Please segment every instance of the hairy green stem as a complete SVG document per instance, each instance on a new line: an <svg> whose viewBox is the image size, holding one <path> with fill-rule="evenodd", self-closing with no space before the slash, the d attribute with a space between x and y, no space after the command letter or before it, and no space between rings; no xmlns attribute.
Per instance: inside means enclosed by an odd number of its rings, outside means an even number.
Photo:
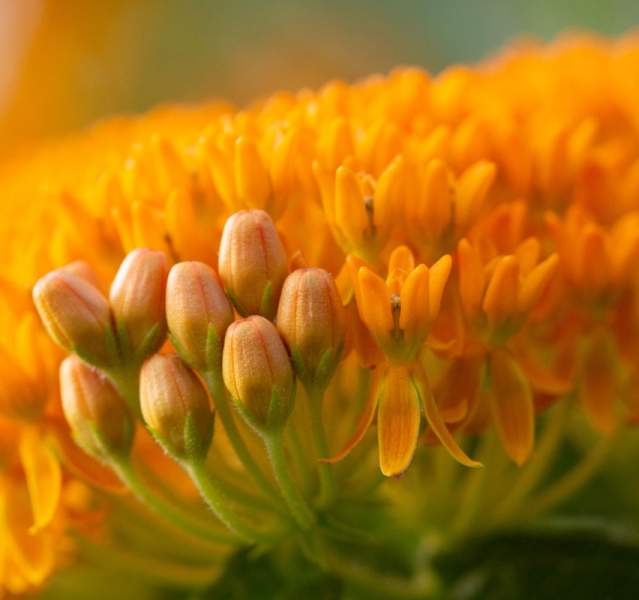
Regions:
<svg viewBox="0 0 639 600"><path fill-rule="evenodd" d="M283 442L283 433L279 431L264 436L264 440L269 456L274 474L284 498L293 517L303 530L308 530L315 524L316 520L315 514L297 488L291 477L289 467L286 460L285 452Z"/></svg>
<svg viewBox="0 0 639 600"><path fill-rule="evenodd" d="M329 450L322 418L322 405L325 391L325 387L313 386L308 389L309 408L312 432L317 458L325 458L329 456ZM320 493L318 503L319 507L326 508L335 500L336 492L336 485L334 473L330 464L320 463L318 466L319 470L320 484Z"/></svg>
<svg viewBox="0 0 639 600"><path fill-rule="evenodd" d="M206 502L212 511L227 528L248 543L261 543L271 545L277 540L280 534L279 532L265 532L248 525L229 506L235 499L226 494L224 489L211 476L203 462L195 462L183 465L191 477Z"/></svg>
<svg viewBox="0 0 639 600"><path fill-rule="evenodd" d="M115 462L112 466L121 481L131 490L138 500L163 519L182 529L197 538L217 543L236 544L238 539L229 533L212 528L209 524L194 518L184 513L151 491L140 478L129 460L122 459Z"/></svg>
<svg viewBox="0 0 639 600"><path fill-rule="evenodd" d="M252 456L247 447L236 424L230 408L230 399L219 373L209 370L202 374L205 380L216 409L216 413L222 424L235 453L245 469L263 491L277 503L281 502L281 498Z"/></svg>

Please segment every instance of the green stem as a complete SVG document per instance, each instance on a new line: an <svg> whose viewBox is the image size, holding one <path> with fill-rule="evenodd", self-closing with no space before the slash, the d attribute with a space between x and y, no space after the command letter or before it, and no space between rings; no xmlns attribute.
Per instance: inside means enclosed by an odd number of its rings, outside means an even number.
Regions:
<svg viewBox="0 0 639 600"><path fill-rule="evenodd" d="M453 536L458 538L466 535L473 526L476 516L480 511L484 500L483 493L485 487L488 470L485 466L484 468L475 470L468 470L465 474L464 488L461 493L460 508L455 518L451 528ZM490 457L494 455L497 444L495 435L491 432L486 432L482 438L480 450L478 451L479 460L482 464L487 465L492 463Z"/></svg>
<svg viewBox="0 0 639 600"><path fill-rule="evenodd" d="M295 463L296 470L301 482L301 486L302 490L309 493L314 484L314 478L309 465L314 461L308 455L307 449L300 438L298 427L292 426L287 428L287 435L290 443L292 456Z"/></svg>
<svg viewBox="0 0 639 600"><path fill-rule="evenodd" d="M530 461L524 468L518 479L514 483L504 501L498 506L492 519L493 524L500 524L512 518L528 495L534 488L547 471L548 467L552 464L552 456L561 440L565 429L566 420L571 402L566 398L561 401L556 412L552 415L543 432L542 436Z"/></svg>
<svg viewBox="0 0 639 600"><path fill-rule="evenodd" d="M206 502L214 514L225 524L227 528L245 541L251 543L257 542L271 545L278 539L279 533L269 533L258 530L246 524L233 510L229 508L229 504L233 501L210 475L203 461L184 465L184 466Z"/></svg>
<svg viewBox="0 0 639 600"><path fill-rule="evenodd" d="M139 380L140 364L133 366L127 365L112 368L106 371L109 377L115 385L119 393L126 402L132 414L141 419L141 414L139 394Z"/></svg>
<svg viewBox="0 0 639 600"><path fill-rule="evenodd" d="M289 467L286 460L283 442L283 436L281 431L264 436L264 440L269 456L275 477L279 485L283 496L294 518L303 530L308 530L314 525L316 520L315 515L304 498L299 492L290 475Z"/></svg>
<svg viewBox="0 0 639 600"><path fill-rule="evenodd" d="M118 548L108 548L94 544L83 538L78 538L78 544L84 556L101 567L130 575L158 585L194 588L201 588L209 586L219 574L222 562L218 565L208 566L187 565L141 555L137 553Z"/></svg>
<svg viewBox="0 0 639 600"><path fill-rule="evenodd" d="M207 371L202 374L204 378L216 409L216 414L221 421L228 438L238 458L246 470L264 492L271 498L279 503L281 499L276 491L253 458L248 449L235 422L233 415L230 409L230 399L219 373L214 371Z"/></svg>
<svg viewBox="0 0 639 600"><path fill-rule="evenodd" d="M322 417L322 405L325 391L325 387L313 386L308 389L308 394L312 434L316 452L318 458L324 458L330 455ZM319 470L320 484L320 494L318 502L320 507L325 508L329 506L334 501L336 494L336 486L334 474L331 464L320 463L318 466Z"/></svg>
<svg viewBox="0 0 639 600"><path fill-rule="evenodd" d="M608 436L600 441L573 469L529 503L526 512L526 518L536 516L553 508L559 503L574 493L581 487L587 483L604 461L613 442L613 436Z"/></svg>
<svg viewBox="0 0 639 600"><path fill-rule="evenodd" d="M218 543L233 544L237 543L237 538L225 532L213 529L207 524L190 516L185 514L152 492L139 477L129 459L123 459L114 462L112 466L120 479L134 494L138 499L152 511L165 520L198 538Z"/></svg>

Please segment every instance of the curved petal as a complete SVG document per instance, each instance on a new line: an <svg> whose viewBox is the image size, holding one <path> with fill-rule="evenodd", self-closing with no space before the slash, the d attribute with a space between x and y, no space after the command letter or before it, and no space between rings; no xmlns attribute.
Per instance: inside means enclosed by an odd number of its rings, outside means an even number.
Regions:
<svg viewBox="0 0 639 600"><path fill-rule="evenodd" d="M406 368L402 367L392 367L387 374L383 392L380 394L377 425L380 469L384 475L389 477L401 475L411 463L416 447L419 434L420 420L420 410L418 397Z"/></svg>
<svg viewBox="0 0 639 600"><path fill-rule="evenodd" d="M578 395L581 404L593 426L602 433L609 434L615 430L618 424L617 401L619 394L616 375L616 365L614 349L608 337L604 333L593 336L586 351Z"/></svg>
<svg viewBox="0 0 639 600"><path fill-rule="evenodd" d="M30 428L23 433L20 442L19 452L25 475L28 488L33 516L33 524L29 533L33 534L50 523L55 513L59 503L61 491L62 477L59 463L50 446L43 441L37 430Z"/></svg>
<svg viewBox="0 0 639 600"><path fill-rule="evenodd" d="M534 443L534 404L530 387L523 373L511 355L504 351L496 351L492 354L490 362L492 386L492 392L489 397L492 412L496 427L504 448L511 459L519 465L523 464L531 454Z"/></svg>
<svg viewBox="0 0 639 600"><path fill-rule="evenodd" d="M442 444L455 459L462 464L469 467L479 467L483 466L481 463L470 458L460 447L448 429L440 413L432 393L427 376L422 367L417 363L414 371L415 381L420 396L423 403L424 411L427 420L432 429Z"/></svg>
<svg viewBox="0 0 639 600"><path fill-rule="evenodd" d="M333 456L319 459L319 463L324 463L333 464L341 461L360 443L372 423L378 403L377 385L372 385L368 398L360 417L354 433L341 450Z"/></svg>

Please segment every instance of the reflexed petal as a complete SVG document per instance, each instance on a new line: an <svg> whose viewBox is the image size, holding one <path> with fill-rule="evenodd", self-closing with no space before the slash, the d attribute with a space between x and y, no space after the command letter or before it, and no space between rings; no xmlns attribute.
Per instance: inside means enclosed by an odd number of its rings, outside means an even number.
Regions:
<svg viewBox="0 0 639 600"><path fill-rule="evenodd" d="M603 332L599 332L592 337L584 357L581 380L579 386L579 400L593 426L602 433L609 434L615 430L618 424L617 403L619 392L616 371L617 365L616 353L608 336Z"/></svg>
<svg viewBox="0 0 639 600"><path fill-rule="evenodd" d="M510 458L519 465L523 464L528 458L533 449L534 439L534 408L533 399L530 387L523 373L511 355L504 351L498 350L492 354L490 363L492 388L489 398L495 424L503 445Z"/></svg>
<svg viewBox="0 0 639 600"><path fill-rule="evenodd" d="M415 378L415 382L423 403L424 411L428 423L441 443L456 460L462 464L469 467L479 467L484 466L479 462L474 460L467 456L458 444L448 429L439 411L439 409L434 399L426 374L418 364L414 374Z"/></svg>
<svg viewBox="0 0 639 600"><path fill-rule="evenodd" d="M5 496L6 506L6 518L8 549L8 556L16 565L21 575L32 585L39 585L52 569L54 556L51 536L46 532L41 532L35 535L30 532L32 524L32 518L27 490L17 486L9 486Z"/></svg>
<svg viewBox="0 0 639 600"><path fill-rule="evenodd" d="M372 423L378 403L378 385L372 385L364 408L358 420L354 434L349 439L341 450L333 456L319 459L319 463L325 463L334 464L344 459L361 441Z"/></svg>
<svg viewBox="0 0 639 600"><path fill-rule="evenodd" d="M58 506L60 498L62 478L59 462L48 444L44 443L37 429L28 429L23 433L20 443L20 455L28 486L33 517L33 525L30 533L36 532L50 523Z"/></svg>
<svg viewBox="0 0 639 600"><path fill-rule="evenodd" d="M388 372L382 393L380 394L377 421L380 469L385 476L396 476L402 474L409 466L414 454L419 434L420 418L420 409L418 397L406 368L391 368Z"/></svg>

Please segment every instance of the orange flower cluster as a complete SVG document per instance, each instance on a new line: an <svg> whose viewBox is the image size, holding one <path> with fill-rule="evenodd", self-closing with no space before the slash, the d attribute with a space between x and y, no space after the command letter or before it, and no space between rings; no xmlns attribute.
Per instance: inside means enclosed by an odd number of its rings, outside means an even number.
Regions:
<svg viewBox="0 0 639 600"><path fill-rule="evenodd" d="M460 435L481 433L494 426L510 459L524 464L534 447L535 415L553 403L575 396L594 427L606 435L624 423L638 421L639 249L639 79L627 75L639 71L639 38L630 37L614 42L588 38L565 39L547 47L519 46L476 68L454 67L433 78L419 69L402 69L352 85L333 81L317 91L281 92L240 112L218 104L198 111L170 110L128 123L112 123L40 156L7 164L1 172L0 227L7 285L28 288L49 269L82 259L94 267L97 287L105 289L124 255L140 247L162 252L170 263L196 260L216 267L223 227L231 215L245 209L263 209L274 222L283 247L263 239L262 254L253 252L252 230L235 227L233 240L240 258L233 265L220 255L220 273L237 311L278 320L278 302L286 274L307 267L324 269L335 278L346 316L346 348L336 370L373 369L375 381L354 434L344 448L329 436L327 461L341 460L363 437L376 416L380 467L385 475L400 475L409 465L420 439L443 444L463 465L478 466L459 445ZM63 480L56 457L30 440L54 435L60 410L54 371L61 356L43 337L25 299L4 310L1 415L0 478L0 542L0 581L11 589L39 582L48 568L21 563L16 540L33 545L58 512L69 512L57 501ZM30 496L34 521L9 517L13 493ZM302 337L312 310L284 312L297 317L289 335ZM310 337L308 356L291 356L298 376L316 344ZM234 388L249 390L229 366ZM327 339L331 339L330 311L320 307L326 317ZM221 304L199 307L212 315ZM124 305L135 313L134 298Z"/></svg>

